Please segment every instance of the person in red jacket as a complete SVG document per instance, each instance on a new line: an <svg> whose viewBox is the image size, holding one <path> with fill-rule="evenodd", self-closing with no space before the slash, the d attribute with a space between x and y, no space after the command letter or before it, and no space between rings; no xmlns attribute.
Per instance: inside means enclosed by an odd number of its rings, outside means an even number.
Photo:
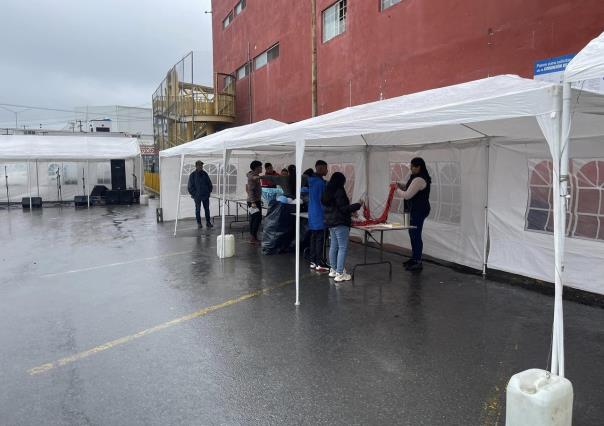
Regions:
<svg viewBox="0 0 604 426"><path fill-rule="evenodd" d="M279 176L279 175L275 170L274 172L273 166L272 164L268 162L264 164L265 173L263 174L266 176ZM261 187L272 188L276 188L276 184L271 181L267 179L261 179Z"/></svg>

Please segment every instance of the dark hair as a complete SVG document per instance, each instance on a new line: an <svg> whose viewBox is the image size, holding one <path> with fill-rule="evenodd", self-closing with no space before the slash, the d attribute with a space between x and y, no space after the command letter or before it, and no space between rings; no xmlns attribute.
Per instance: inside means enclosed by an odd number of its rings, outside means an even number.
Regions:
<svg viewBox="0 0 604 426"><path fill-rule="evenodd" d="M315 164L315 167L322 166L327 166L327 163L325 161L321 160L317 160Z"/></svg>
<svg viewBox="0 0 604 426"><path fill-rule="evenodd" d="M297 175L296 170L296 166L294 165L290 165L287 167L289 175L288 178L288 182L289 190L293 196L294 198L296 194L296 179Z"/></svg>
<svg viewBox="0 0 604 426"><path fill-rule="evenodd" d="M250 170L254 171L257 167L262 166L262 163L260 161L256 160L255 160L250 163Z"/></svg>
<svg viewBox="0 0 604 426"><path fill-rule="evenodd" d="M422 177L427 183L431 183L431 178L427 169L426 164L423 158L419 157L416 157L411 160L411 165L416 167L420 167L420 172L416 175Z"/></svg>
<svg viewBox="0 0 604 426"><path fill-rule="evenodd" d="M264 166L265 170L266 168L271 167L272 169L273 165L269 162L265 163Z"/></svg>
<svg viewBox="0 0 604 426"><path fill-rule="evenodd" d="M288 172L288 169L286 168L284 168L280 171L283 172Z"/></svg>
<svg viewBox="0 0 604 426"><path fill-rule="evenodd" d="M303 175L309 176L309 177L314 175L314 170L311 168L306 169L303 173Z"/></svg>
<svg viewBox="0 0 604 426"><path fill-rule="evenodd" d="M335 194L338 189L343 189L346 182L346 176L340 172L336 172L332 174L324 192L321 200L323 205L331 205L335 200Z"/></svg>

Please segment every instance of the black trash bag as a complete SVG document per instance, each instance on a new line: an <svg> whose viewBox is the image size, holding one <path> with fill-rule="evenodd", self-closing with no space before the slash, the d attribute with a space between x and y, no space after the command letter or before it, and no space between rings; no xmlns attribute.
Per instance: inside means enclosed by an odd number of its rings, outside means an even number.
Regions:
<svg viewBox="0 0 604 426"><path fill-rule="evenodd" d="M293 204L285 204L275 201L271 201L268 211L264 219L263 224L262 253L265 255L273 255L283 253L291 252L295 250L295 230L296 216L295 218L296 206Z"/></svg>

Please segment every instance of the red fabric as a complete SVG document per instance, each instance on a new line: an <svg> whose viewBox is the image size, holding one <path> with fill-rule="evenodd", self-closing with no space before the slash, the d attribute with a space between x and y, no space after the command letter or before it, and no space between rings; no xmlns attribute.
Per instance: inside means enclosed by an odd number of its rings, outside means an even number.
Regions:
<svg viewBox="0 0 604 426"><path fill-rule="evenodd" d="M261 187L272 188L276 188L276 185L270 181L263 179L261 179ZM278 174L274 169L272 173L265 174L265 175L272 176L279 176L279 172Z"/></svg>
<svg viewBox="0 0 604 426"><path fill-rule="evenodd" d="M376 218L372 218L368 202L364 206L363 212L365 220L352 221L353 226L361 226L381 224L386 222L390 211L395 192L397 187L396 183L390 184L390 188L385 207L381 215Z"/></svg>

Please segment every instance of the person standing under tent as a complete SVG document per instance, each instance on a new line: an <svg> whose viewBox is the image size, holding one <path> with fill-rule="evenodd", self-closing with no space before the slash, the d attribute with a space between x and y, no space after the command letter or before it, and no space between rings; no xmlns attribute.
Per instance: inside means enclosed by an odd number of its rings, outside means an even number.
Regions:
<svg viewBox="0 0 604 426"><path fill-rule="evenodd" d="M283 176L284 177L289 175L288 169L287 168L283 168L281 171L280 176Z"/></svg>
<svg viewBox="0 0 604 426"><path fill-rule="evenodd" d="M423 248L422 233L424 221L428 217L431 208L429 200L431 183L431 178L426 167L425 161L420 156L412 159L410 165L411 175L406 184L397 183L398 189L401 191L402 197L406 202L410 216L410 225L414 227L409 232L412 250L412 258L403 264L408 271L418 271L422 269L422 256Z"/></svg>
<svg viewBox="0 0 604 426"><path fill-rule="evenodd" d="M203 204L205 214L206 224L207 228L212 228L209 202L213 187L210 177L203 168L204 163L201 161L195 161L196 170L189 175L188 184L188 191L195 203L195 210L196 220L199 228L202 228L200 211L201 207L201 204Z"/></svg>
<svg viewBox="0 0 604 426"><path fill-rule="evenodd" d="M274 172L273 166L271 163L267 162L264 166L265 171L264 175L267 176L279 176L279 175L275 170ZM263 187L270 188L274 188L277 186L272 182L270 181L265 179L261 179L261 186Z"/></svg>
<svg viewBox="0 0 604 426"><path fill-rule="evenodd" d="M321 203L321 198L325 190L326 182L323 177L327 175L328 170L326 161L318 160L315 164L315 171L310 170L310 173L305 172L303 176L305 183L308 187L308 228L310 235L309 256L310 264L310 268L319 272L329 272L329 267L323 262L323 250L325 238L325 228L323 207Z"/></svg>
<svg viewBox="0 0 604 426"><path fill-rule="evenodd" d="M296 165L289 165L287 169L288 171L288 176L272 175L262 175L260 179L266 180L280 186L283 191L283 195L288 198L295 199L296 197Z"/></svg>
<svg viewBox="0 0 604 426"><path fill-rule="evenodd" d="M260 175L262 172L262 162L255 160L250 163L250 170L247 174L247 183L246 187L247 195L247 201L250 217L250 244L259 244L260 242L257 236L262 219L262 211L261 190Z"/></svg>
<svg viewBox="0 0 604 426"><path fill-rule="evenodd" d="M345 190L346 177L340 172L335 172L327 184L326 188L321 199L324 210L324 221L330 232L330 246L329 255L330 271L329 276L334 277L335 282L349 281L353 277L345 271L345 261L348 248L350 229L352 222L351 215L362 207L363 203L357 203L351 204Z"/></svg>

